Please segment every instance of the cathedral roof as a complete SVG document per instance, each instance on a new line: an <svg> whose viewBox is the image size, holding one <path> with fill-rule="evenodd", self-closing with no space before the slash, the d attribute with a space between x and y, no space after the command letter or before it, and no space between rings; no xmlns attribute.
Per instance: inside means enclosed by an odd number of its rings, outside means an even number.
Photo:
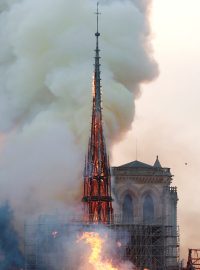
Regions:
<svg viewBox="0 0 200 270"><path fill-rule="evenodd" d="M119 168L152 168L154 167L150 165L139 161L138 160L134 160L136 161L130 162L129 163L119 166Z"/></svg>
<svg viewBox="0 0 200 270"><path fill-rule="evenodd" d="M153 175L159 175L172 177L172 175L170 171L170 168L162 167L157 156L156 160L154 164L155 165L150 165L137 160L124 164L120 166L114 167L112 167L112 171L113 175L118 175L121 170L121 174L125 173L126 171L125 175L128 175L130 172L130 175Z"/></svg>

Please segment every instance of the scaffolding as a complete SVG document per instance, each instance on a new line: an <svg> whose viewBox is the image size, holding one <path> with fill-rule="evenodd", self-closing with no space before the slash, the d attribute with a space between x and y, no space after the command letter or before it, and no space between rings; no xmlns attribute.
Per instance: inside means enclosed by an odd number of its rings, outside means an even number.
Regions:
<svg viewBox="0 0 200 270"><path fill-rule="evenodd" d="M41 215L38 221L34 222L26 222L24 228L25 239L24 243L25 265L25 270L78 270L73 268L73 265L78 264L78 255L76 256L74 264L72 256L70 258L71 252L71 245L68 243L76 243L77 235L82 232L90 229L93 227L82 223L78 217L74 217L69 221L61 216L57 215ZM70 260L71 264L68 264Z"/></svg>
<svg viewBox="0 0 200 270"><path fill-rule="evenodd" d="M116 257L122 261L127 260L131 261L137 268L139 270L147 268L153 270L170 270L178 269L179 245L179 235L178 230L171 226L155 225L119 224L120 223L107 225L108 237L110 237L116 241L116 249L115 253ZM69 265L70 247L66 248L65 243L72 241L76 242L77 233L84 231L92 231L97 229L98 225L93 225L83 224L78 218L74 218L69 222L55 216L42 216L37 223L25 223L25 270L54 270L58 269L58 261L60 270L74 270L74 268Z"/></svg>
<svg viewBox="0 0 200 270"><path fill-rule="evenodd" d="M185 269L190 270L200 270L200 249L189 249L188 253L188 257L187 268Z"/></svg>
<svg viewBox="0 0 200 270"><path fill-rule="evenodd" d="M41 216L38 223L33 223L27 222L25 225L25 241L24 245L25 249L25 269L28 270L56 269L53 264L57 261L60 249L60 247L57 243L58 232L60 232L60 228L61 224L55 222L55 220L48 216L48 220L42 220Z"/></svg>
<svg viewBox="0 0 200 270"><path fill-rule="evenodd" d="M120 243L119 254L122 260L128 260L132 262L137 266L137 269L146 269L144 268L155 270L178 269L179 244L178 230L175 231L172 226L154 225L133 225L119 224L117 225L113 225L112 228L116 235L116 241Z"/></svg>

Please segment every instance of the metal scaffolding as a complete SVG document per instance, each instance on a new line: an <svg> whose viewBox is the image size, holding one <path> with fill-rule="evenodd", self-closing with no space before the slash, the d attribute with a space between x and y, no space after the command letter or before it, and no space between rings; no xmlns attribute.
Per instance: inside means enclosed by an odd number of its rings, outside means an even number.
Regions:
<svg viewBox="0 0 200 270"><path fill-rule="evenodd" d="M188 253L188 257L187 268L185 269L190 270L200 270L200 249L189 249Z"/></svg>
<svg viewBox="0 0 200 270"><path fill-rule="evenodd" d="M63 234L63 224L58 221L56 216L40 216L38 223L31 223L29 222L25 224L25 245L24 243L25 251L25 269L28 270L47 270L45 269L52 270L57 269L58 265L58 260L61 265L62 263L61 261L63 256L61 256L63 250L59 239Z"/></svg>
<svg viewBox="0 0 200 270"><path fill-rule="evenodd" d="M178 269L179 245L179 237L178 230L174 230L173 226L155 225L133 225L119 224L117 225L113 225L112 228L116 235L116 241L120 243L119 254L122 260L129 260L134 263L137 267L137 269L145 269L145 268L153 270Z"/></svg>

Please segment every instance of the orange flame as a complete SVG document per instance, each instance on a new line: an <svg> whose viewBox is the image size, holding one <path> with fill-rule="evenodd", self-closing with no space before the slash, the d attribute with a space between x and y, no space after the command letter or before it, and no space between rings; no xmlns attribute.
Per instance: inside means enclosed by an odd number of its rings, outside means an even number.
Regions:
<svg viewBox="0 0 200 270"><path fill-rule="evenodd" d="M119 270L119 269L113 266L111 261L105 260L103 260L102 255L102 253L103 245L105 241L101 238L99 234L95 232L84 232L80 238L79 240L84 242L89 245L91 249L91 253L89 257L89 262L93 268L91 269L98 270Z"/></svg>

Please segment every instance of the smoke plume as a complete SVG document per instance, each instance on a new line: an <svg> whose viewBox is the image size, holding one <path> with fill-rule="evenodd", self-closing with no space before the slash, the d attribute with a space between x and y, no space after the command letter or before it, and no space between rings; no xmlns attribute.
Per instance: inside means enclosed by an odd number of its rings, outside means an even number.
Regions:
<svg viewBox="0 0 200 270"><path fill-rule="evenodd" d="M83 162L86 149L91 119L91 93L95 39L94 34L96 30L94 13L97 1L87 0L3 0L0 6L0 103L0 181L1 185L0 200L9 200L15 211L15 218L23 223L25 217L63 205L68 208L76 202L79 203L81 198L81 187ZM140 0L105 0L100 2L101 13L100 24L101 37L100 42L102 62L103 108L103 114L106 138L110 147L115 140L119 140L130 127L134 117L134 101L140 91L140 84L154 79L158 72L157 67L152 55L151 36L148 17L152 1Z"/></svg>

